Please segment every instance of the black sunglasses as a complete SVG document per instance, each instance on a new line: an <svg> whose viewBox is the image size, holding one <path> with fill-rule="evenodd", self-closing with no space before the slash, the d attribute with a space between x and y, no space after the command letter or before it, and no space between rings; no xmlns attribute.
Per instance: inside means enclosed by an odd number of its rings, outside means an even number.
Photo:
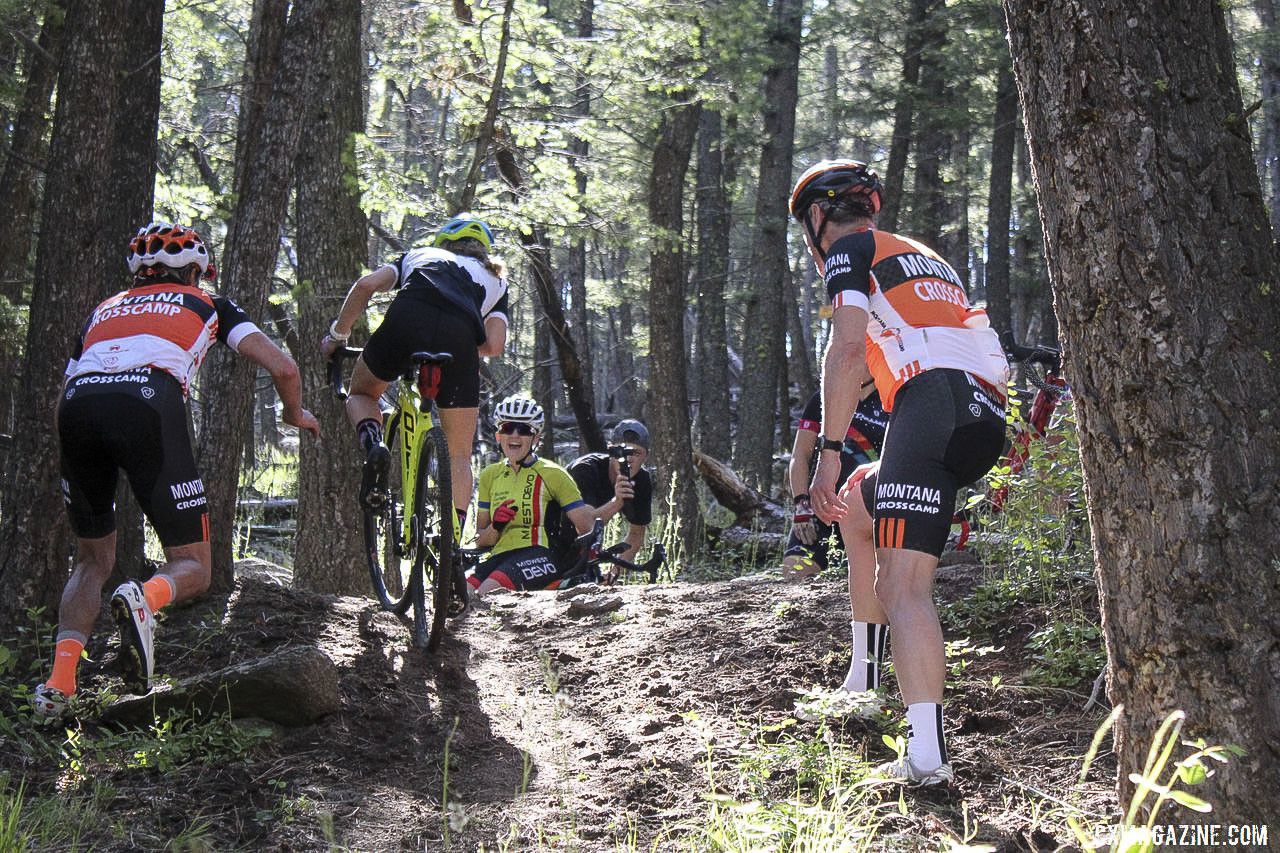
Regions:
<svg viewBox="0 0 1280 853"><path fill-rule="evenodd" d="M505 435L512 434L517 434L523 436L531 436L535 433L531 425L521 422L507 422L499 425L498 432Z"/></svg>

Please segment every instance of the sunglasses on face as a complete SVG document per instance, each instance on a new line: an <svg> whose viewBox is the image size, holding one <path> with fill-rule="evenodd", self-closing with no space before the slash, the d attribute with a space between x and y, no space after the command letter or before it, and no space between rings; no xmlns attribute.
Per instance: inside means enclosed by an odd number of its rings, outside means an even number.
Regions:
<svg viewBox="0 0 1280 853"><path fill-rule="evenodd" d="M533 429L528 423L512 422L508 422L500 425L498 429L499 434L507 435L514 434L525 436L531 436L535 433Z"/></svg>

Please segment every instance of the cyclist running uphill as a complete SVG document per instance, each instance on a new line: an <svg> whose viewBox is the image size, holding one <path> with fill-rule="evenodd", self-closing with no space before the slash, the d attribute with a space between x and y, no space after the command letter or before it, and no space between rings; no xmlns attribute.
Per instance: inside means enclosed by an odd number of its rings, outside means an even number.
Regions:
<svg viewBox="0 0 1280 853"><path fill-rule="evenodd" d="M465 213L446 222L436 234L432 247L415 249L355 281L320 348L327 358L349 339L353 326L375 293L394 289L398 291L378 329L371 335L353 369L346 409L366 460L360 499L374 502L384 491L392 454L383 442L381 397L389 384L409 368L414 351L449 352L454 359L443 368L437 403L449 451L454 503L461 531L472 491L471 450L476 428L480 393L479 358L503 354L508 324L508 287L501 262L489 256L494 235L486 223Z"/></svg>
<svg viewBox="0 0 1280 853"><path fill-rule="evenodd" d="M492 548L490 558L479 564L468 581L475 594L482 595L498 588L530 590L558 588L567 567L557 564L545 526L549 504L556 502L581 535L590 531L594 519L568 472L558 464L539 458L533 451L544 425L544 411L534 400L517 395L504 399L496 408L497 440L505 460L488 465L479 475L476 546Z"/></svg>
<svg viewBox="0 0 1280 853"><path fill-rule="evenodd" d="M607 453L588 453L569 463L568 470L587 504L592 518L607 521L620 513L628 522L628 531L624 540L627 546L618 556L626 560L635 560L652 519L652 478L644 466L648 456L650 440L647 428L637 419L623 419L611 431L611 444ZM558 542L565 548L572 543L574 534L573 524L566 518L562 523Z"/></svg>
<svg viewBox="0 0 1280 853"><path fill-rule="evenodd" d="M821 425L821 391L816 391L806 405L797 423L791 458L788 468L788 478L794 501L793 522L784 552L783 577L790 579L806 578L826 569L831 553L827 542L834 531L840 558L844 555L845 545L840 524L829 525L814 516L808 492L808 485L818 454L817 446ZM844 481L857 467L877 459L883 443L888 420L873 382L867 381L860 391L862 397L847 430L841 455L840 482ZM874 552L869 552L870 559L874 560Z"/></svg>
<svg viewBox="0 0 1280 853"><path fill-rule="evenodd" d="M199 279L215 281L216 268L198 233L186 226L157 222L140 229L129 245L128 266L134 277L133 286L97 305L75 341L57 414L63 492L77 547L73 569L61 600L53 670L48 680L36 687L33 698L36 711L43 716L60 717L77 688L77 663L101 607L101 591L114 566L116 544L114 502L120 468L164 547L165 565L144 584L130 579L115 590L110 603L121 634L120 657L127 688L139 694L148 691L154 668L154 614L165 606L203 594L209 585L212 566L205 490L192 451L185 401L189 386L211 345L218 340L268 371L284 405L283 421L319 436L319 427L313 415L302 407L299 374L294 361L271 342L232 300L202 291Z"/></svg>
<svg viewBox="0 0 1280 853"><path fill-rule="evenodd" d="M936 252L916 241L873 228L884 190L876 174L857 160L820 161L799 177L790 197L790 212L802 226L805 240L833 304L832 332L823 363L821 453L810 489L811 503L819 519L842 522L846 537L873 538L875 561L850 561L854 646L848 689L872 689L878 686L881 655L890 626L896 639L893 662L911 728L905 756L878 768L879 775L913 785L948 783L954 778L943 733L944 643L932 596L935 571L947 536L958 488L984 476L1003 450L1008 363L983 310L971 309L959 276ZM881 460L858 469L841 488L839 477L841 441L867 374L874 380L890 420Z"/></svg>

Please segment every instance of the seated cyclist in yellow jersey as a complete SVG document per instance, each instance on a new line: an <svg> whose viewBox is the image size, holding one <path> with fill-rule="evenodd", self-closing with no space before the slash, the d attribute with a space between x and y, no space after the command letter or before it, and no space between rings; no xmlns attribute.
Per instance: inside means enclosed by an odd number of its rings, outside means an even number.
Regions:
<svg viewBox="0 0 1280 853"><path fill-rule="evenodd" d="M479 565L468 581L475 594L482 595L498 588L530 590L559 588L565 567L556 565L545 528L548 505L553 501L559 504L580 535L589 531L594 517L569 473L556 463L539 458L533 451L544 424L543 410L533 399L514 395L503 400L494 411L498 427L497 440L505 460L488 465L480 474L478 491L477 546L492 547L491 556Z"/></svg>

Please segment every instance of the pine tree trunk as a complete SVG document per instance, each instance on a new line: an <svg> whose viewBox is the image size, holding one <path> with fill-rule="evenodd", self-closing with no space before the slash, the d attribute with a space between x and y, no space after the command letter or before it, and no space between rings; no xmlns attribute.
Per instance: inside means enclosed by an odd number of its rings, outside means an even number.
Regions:
<svg viewBox="0 0 1280 853"><path fill-rule="evenodd" d="M885 187L883 206L877 220L878 226L888 231L897 231L903 207L902 193L906 167L911 142L916 88L919 84L924 28L932 7L942 0L911 0L911 7L905 27L900 88L894 111L894 120L889 155L883 179Z"/></svg>
<svg viewBox="0 0 1280 853"><path fill-rule="evenodd" d="M268 100L262 113L259 137L244 148L249 162L243 166L234 220L228 235L220 288L255 319L263 317L279 245L277 235L287 207L304 113L305 96L311 89L328 8L326 0L299 0L293 7L281 44L280 58ZM232 536L241 459L252 424L255 366L221 346L212 351L205 369L207 375L204 426L199 437L198 459L209 498L213 566L212 591L229 591L233 582Z"/></svg>
<svg viewBox="0 0 1280 853"><path fill-rule="evenodd" d="M756 223L751 262L751 291L746 305L744 368L741 399L748 406L777 398L778 363L784 358L785 313L783 303L783 278L789 274L787 258L788 198L790 190L803 4L798 0L776 0L768 33L771 63L765 74L763 136L756 207ZM766 492L772 474L773 418L753 417L740 419L735 450L735 467L751 485Z"/></svg>
<svg viewBox="0 0 1280 853"><path fill-rule="evenodd" d="M947 206L942 177L942 164L950 158L952 139L945 111L952 93L943 65L946 38L942 10L938 9L926 18L919 30L921 61L919 93L913 106L918 117L912 210L909 221L912 235L926 244L947 251L942 229L947 223ZM952 258L952 264L960 263Z"/></svg>
<svg viewBox="0 0 1280 853"><path fill-rule="evenodd" d="M130 0L128 12L129 25L125 31L125 44L118 73L122 84L114 122L110 191L105 216L104 241L100 249L106 258L119 258L138 229L152 220L157 156L161 90L161 53L163 30L164 0ZM151 572L145 561L143 515L134 495L122 478L117 495L117 564L113 581L147 577ZM101 293L103 297L130 286L130 275L124 264L107 264Z"/></svg>
<svg viewBox="0 0 1280 853"><path fill-rule="evenodd" d="M366 229L360 201L354 138L364 130L360 0L331 0L334 20L321 47L313 101L306 107L307 129L298 156L297 205L299 270L298 307L301 346L297 355L309 409L320 419L325 442L301 441L298 516L299 520L294 559L294 583L300 588L335 594L362 594L367 588L360 517L357 506L360 465L357 447L343 407L327 386L326 364L315 345L325 334L351 283L361 274L366 262Z"/></svg>
<svg viewBox="0 0 1280 853"><path fill-rule="evenodd" d="M728 281L731 214L724 182L722 145L723 139L721 113L705 108L701 111L696 168L696 211L698 242L695 278L697 306L698 425L701 447L707 454L719 459L727 459L730 452L730 411L725 304L725 291Z"/></svg>
<svg viewBox="0 0 1280 853"><path fill-rule="evenodd" d="M40 30L36 49L28 46L23 64L26 78L22 101L16 116L3 174L0 178L0 209L6 213L0 217L0 293L16 303L20 301L28 275L32 237L34 230L33 215L36 209L38 197L39 164L44 162L46 132L48 128L47 114L58 71L57 63L63 46L65 8L62 4L50 3Z"/></svg>
<svg viewBox="0 0 1280 853"><path fill-rule="evenodd" d="M687 353L680 343L684 341L685 269L682 247L684 182L698 127L699 103L681 105L665 113L653 155L653 165L648 188L649 221L655 233L650 254L650 286L649 299L651 387L662 391L652 395L648 416L658 474L656 498L660 506L674 490L674 508L667 522L680 524L679 537L686 555L691 555L696 547L699 517L692 450L686 370Z"/></svg>
<svg viewBox="0 0 1280 853"><path fill-rule="evenodd" d="M1193 792L1214 805L1209 815L1178 810L1177 823L1264 823L1280 814L1280 578L1275 562L1280 540L1280 422L1267 408L1280 394L1280 374L1272 360L1280 330L1276 256L1251 152L1222 4L1208 1L1123 4L1108 0L1005 0L1014 60L1044 219L1045 246L1080 419L1082 456L1109 659L1108 696L1125 707L1116 727L1119 802L1131 799L1130 773L1141 772L1156 728L1175 708L1187 712L1186 735L1241 746L1248 754L1223 766Z"/></svg>
<svg viewBox="0 0 1280 853"><path fill-rule="evenodd" d="M47 173L36 260L34 285L14 444L8 455L15 475L6 481L5 515L0 530L0 581L6 591L0 609L0 628L28 607L44 605L53 613L67 575L72 540L59 485L58 441L51 424L71 343L100 296L98 290L108 263L119 263L119 256L104 257L102 249L110 174L111 119L118 99L117 71L122 53L128 0L76 0L69 5L68 16L77 23L69 31L59 73L60 86L49 152L51 161L63 166Z"/></svg>
<svg viewBox="0 0 1280 853"><path fill-rule="evenodd" d="M993 122L988 204L986 286L987 310L992 327L1001 334L1011 331L1010 282L1010 230L1014 150L1018 125L1017 116L1017 96L1010 59L1002 45L997 73L996 106Z"/></svg>
<svg viewBox="0 0 1280 853"><path fill-rule="evenodd" d="M1270 183L1270 219L1273 229L1280 229L1280 28L1278 28L1273 0L1254 0L1254 6L1263 27L1260 77L1264 122L1263 145L1266 176Z"/></svg>

